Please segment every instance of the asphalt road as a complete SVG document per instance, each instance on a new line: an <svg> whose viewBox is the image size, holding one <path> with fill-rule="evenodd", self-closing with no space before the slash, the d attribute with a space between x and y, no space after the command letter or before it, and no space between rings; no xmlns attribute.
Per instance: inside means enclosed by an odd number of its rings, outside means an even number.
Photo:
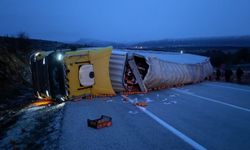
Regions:
<svg viewBox="0 0 250 150"><path fill-rule="evenodd" d="M93 100L86 100L75 102L70 102L66 104L64 114L61 137L59 145L61 149L108 149L112 150L131 149L141 149L145 150L150 149L186 149L228 149L250 149L250 87L235 84L211 82L205 82L198 84L188 85L181 88L173 89L167 89L151 92L147 94L129 95L128 97L129 101L124 101L124 98L120 95L110 98L97 98ZM87 119L95 119L104 114L113 117L113 126L101 129L94 129L87 127ZM133 105L134 101L146 101L149 105L144 108Z"/></svg>

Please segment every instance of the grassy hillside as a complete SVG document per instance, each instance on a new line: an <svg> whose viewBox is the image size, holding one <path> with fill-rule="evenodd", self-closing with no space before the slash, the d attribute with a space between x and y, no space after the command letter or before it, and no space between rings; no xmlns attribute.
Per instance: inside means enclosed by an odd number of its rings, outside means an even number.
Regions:
<svg viewBox="0 0 250 150"><path fill-rule="evenodd" d="M68 49L74 49L79 47L83 47L86 45L74 44L69 44L53 41L30 39L24 35L20 35L18 38L8 37L0 37L0 84L1 82L0 91L1 89L0 96L0 104L4 102L8 98L14 97L19 94L22 94L22 91L31 87L31 75L29 67L29 57L32 52L36 50L43 50Z"/></svg>

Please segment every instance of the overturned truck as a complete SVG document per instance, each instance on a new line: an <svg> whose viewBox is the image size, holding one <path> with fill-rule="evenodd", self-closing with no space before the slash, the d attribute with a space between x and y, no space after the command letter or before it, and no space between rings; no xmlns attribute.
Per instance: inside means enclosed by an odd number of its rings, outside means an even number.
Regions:
<svg viewBox="0 0 250 150"><path fill-rule="evenodd" d="M213 69L210 63L209 58L201 56L188 54L162 52L148 51L137 51L113 50L111 46L104 48L97 48L81 49L74 51L67 50L45 51L38 51L31 55L30 62L34 89L38 98L52 98L60 101L71 100L76 98L80 98L92 95L97 96L109 96L114 95L118 92L143 92L160 87L166 87L183 84L199 82L209 77L212 73Z"/></svg>

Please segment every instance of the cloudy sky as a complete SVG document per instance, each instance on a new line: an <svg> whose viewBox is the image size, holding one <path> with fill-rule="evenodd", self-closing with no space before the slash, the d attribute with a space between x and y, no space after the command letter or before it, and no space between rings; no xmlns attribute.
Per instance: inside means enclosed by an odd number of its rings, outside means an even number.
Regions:
<svg viewBox="0 0 250 150"><path fill-rule="evenodd" d="M30 37L34 38L63 41L76 41L81 38L86 39L91 39L121 42L129 42L149 40L156 40L170 38L208 37L215 36L250 35L250 0L0 0L0 35L14 35L21 32L26 32Z"/></svg>

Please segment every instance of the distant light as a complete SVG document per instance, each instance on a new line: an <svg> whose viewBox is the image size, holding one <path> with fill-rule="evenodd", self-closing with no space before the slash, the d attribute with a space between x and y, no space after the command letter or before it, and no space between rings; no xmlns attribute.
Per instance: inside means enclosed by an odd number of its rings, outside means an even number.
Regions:
<svg viewBox="0 0 250 150"><path fill-rule="evenodd" d="M43 58L43 65L45 65L46 61L45 62L45 58Z"/></svg>
<svg viewBox="0 0 250 150"><path fill-rule="evenodd" d="M181 50L180 53L183 54L183 50Z"/></svg>
<svg viewBox="0 0 250 150"><path fill-rule="evenodd" d="M57 60L60 61L63 59L63 55L59 53L57 56Z"/></svg>

